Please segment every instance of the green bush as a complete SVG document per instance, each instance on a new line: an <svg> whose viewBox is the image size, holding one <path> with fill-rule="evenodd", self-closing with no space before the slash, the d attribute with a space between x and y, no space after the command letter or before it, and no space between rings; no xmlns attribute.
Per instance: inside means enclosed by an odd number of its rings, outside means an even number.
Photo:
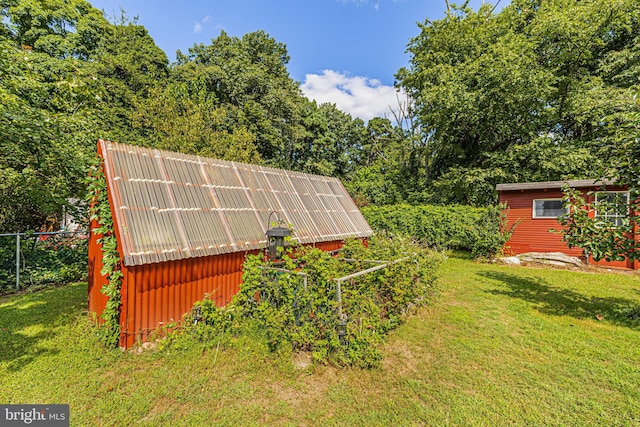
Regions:
<svg viewBox="0 0 640 427"><path fill-rule="evenodd" d="M20 288L37 287L62 284L83 279L87 273L87 252L88 242L86 237L77 237L66 235L54 235L43 241L37 236L21 237L21 255ZM0 237L0 292L11 291L15 289L15 265L16 237Z"/></svg>
<svg viewBox="0 0 640 427"><path fill-rule="evenodd" d="M415 308L426 303L435 286L437 268L443 257L440 253L427 250L399 239L373 238L367 248L360 240L348 242L338 258L312 247L297 247L285 254L277 267L258 256L248 256L244 266L243 282L238 293L227 307L219 308L209 299L198 302L184 320L183 327L168 335L168 341L184 343L185 335L204 343L230 343L231 339L249 336L262 341L270 351L309 351L317 363L368 368L377 365L382 357L381 346L389 330L397 326L405 315ZM340 283L341 301L337 297L337 278L381 264L363 260L401 260L387 267Z"/></svg>
<svg viewBox="0 0 640 427"><path fill-rule="evenodd" d="M444 206L426 205L416 206L401 204L376 207L370 206L362 208L363 214L373 229L380 232L395 236L409 237L428 247L439 249L457 249L470 251L476 257L491 257L500 252L508 237L508 233L505 226L505 219L499 206L481 208L466 206Z"/></svg>

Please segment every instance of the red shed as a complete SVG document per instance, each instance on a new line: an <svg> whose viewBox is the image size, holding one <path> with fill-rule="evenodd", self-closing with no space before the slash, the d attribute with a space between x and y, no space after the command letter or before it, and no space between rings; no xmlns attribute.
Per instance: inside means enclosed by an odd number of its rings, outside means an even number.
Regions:
<svg viewBox="0 0 640 427"><path fill-rule="evenodd" d="M505 245L505 253L515 255L530 252L561 252L571 256L582 257L582 249L576 248L570 249L562 240L562 234L549 232L550 229L560 230L562 226L557 222L557 217L566 213L561 200L563 196L561 189L566 182L571 187L579 190L585 194L590 191L602 190L602 182L593 180L571 180L567 181L558 181L519 183L498 184L496 188L499 193L499 201L507 207L507 216L509 228L515 225L515 229L510 239ZM635 269L639 269L639 263L632 261L615 261L609 262L602 260L596 264L611 267ZM606 194L621 193L619 196L628 201L628 193L625 188L613 186L610 182L606 182ZM586 195L585 201L590 204L594 195ZM596 211L592 210L589 215L599 215ZM591 264L596 262L591 259Z"/></svg>
<svg viewBox="0 0 640 427"><path fill-rule="evenodd" d="M339 249L346 238L365 238L373 234L371 229L340 181L334 178L158 150L99 140L98 153L102 160L123 274L121 294L120 324L121 328L120 345L126 347L146 338L149 332L165 322L177 321L208 293L221 306L227 304L238 291L242 275L242 265L247 254L260 252L265 246L269 217L274 212L294 228L294 240L326 250ZM102 248L96 241L100 236L92 232L89 245L89 311L101 315L108 298L99 291L108 282L100 273L102 266Z"/></svg>

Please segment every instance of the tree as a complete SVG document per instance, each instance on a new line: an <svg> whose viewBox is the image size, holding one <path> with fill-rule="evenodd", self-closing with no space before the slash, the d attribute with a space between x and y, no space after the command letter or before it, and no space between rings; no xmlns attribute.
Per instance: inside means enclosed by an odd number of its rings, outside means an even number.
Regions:
<svg viewBox="0 0 640 427"><path fill-rule="evenodd" d="M410 67L397 72L397 84L414 98L417 117L422 131L430 146L431 177L428 183L437 201L484 204L496 201L494 187L497 182L573 178L597 178L599 170L610 161L605 140L612 136L613 128L602 119L608 117L623 124L628 118L624 113L636 109L630 88L638 78L638 43L640 9L635 0L515 0L496 15L491 4L474 11L467 7L454 7L445 18L420 24L421 33L409 43ZM552 159L564 158L570 153L572 160L566 169L560 169ZM531 163L537 158L545 161Z"/></svg>
<svg viewBox="0 0 640 427"><path fill-rule="evenodd" d="M621 261L627 259L640 260L640 242L638 234L640 227L640 113L631 113L627 125L616 130L616 137L612 142L611 147L614 153L614 163L602 176L603 182L608 182L628 190L628 198L617 193L606 195L606 185L599 191L590 192L586 195L577 190L567 187L563 188L565 206L569 208L569 214L559 220L566 228L562 230L563 239L569 247L578 247L598 261L602 259ZM603 215L596 216L593 212L606 213L615 217L615 222Z"/></svg>
<svg viewBox="0 0 640 427"><path fill-rule="evenodd" d="M95 107L99 112L101 137L106 139L123 140L132 143L143 143L141 136L136 133L138 129L136 116L137 106L144 100L149 98L152 89L165 83L169 76L168 60L165 53L158 47L143 26L137 25L136 20L128 20L123 11L114 24L109 26L99 44L91 64L95 74L93 88L97 96Z"/></svg>
<svg viewBox="0 0 640 427"><path fill-rule="evenodd" d="M35 52L45 53L53 58L63 59L72 57L83 60L89 59L98 48L108 24L100 11L94 8L86 0L3 0L0 4L0 15L9 21L3 23L9 31L13 40L19 45L27 47Z"/></svg>
<svg viewBox="0 0 640 427"><path fill-rule="evenodd" d="M341 111L333 104L324 103L318 106L315 102L308 101L302 111L302 124L305 130L303 138L297 141L289 155L288 167L311 173L345 178L356 165L354 158L366 135L364 123L361 119L354 119L349 115Z"/></svg>
<svg viewBox="0 0 640 427"><path fill-rule="evenodd" d="M1 2L0 10L2 33L0 37L0 156L0 231L21 231L40 228L46 218L58 216L65 207L70 207L70 199L82 199L87 160L93 154L99 121L95 109L96 104L95 77L92 61L109 26L101 13L82 0L25 1L9 0Z"/></svg>
<svg viewBox="0 0 640 427"><path fill-rule="evenodd" d="M16 48L12 40L0 39L0 142L0 230L13 232L39 228L47 217L57 215L71 198L77 198L83 191L84 164L90 152L83 145L83 134L91 125L91 117L81 114L73 114L77 99L81 101L87 94L85 86L79 81L69 78L62 78L54 83L46 80L37 70L50 59L49 55Z"/></svg>
<svg viewBox="0 0 640 427"><path fill-rule="evenodd" d="M358 204L363 205L373 204L378 205L394 204L405 201L420 202L425 198L422 191L424 180L420 158L420 150L407 135L407 131L401 127L393 125L389 119L383 118L373 118L368 122L362 144L354 150L352 161L358 165L355 169L346 185Z"/></svg>
<svg viewBox="0 0 640 427"><path fill-rule="evenodd" d="M297 83L290 78L286 68L289 58L285 45L277 42L262 30L247 34L241 38L230 37L223 30L220 35L212 41L210 45L198 44L190 48L187 55L179 52L173 78L182 82L197 79L206 83L207 90L226 111L226 115L233 123L246 129L254 136L258 152L264 161L275 166L286 166L286 153L304 136L304 129L301 124L301 110L304 103L304 99Z"/></svg>
<svg viewBox="0 0 640 427"><path fill-rule="evenodd" d="M150 91L149 97L136 102L133 116L134 128L143 136L142 145L151 146L161 149L234 161L258 162L260 158L255 142L255 136L247 129L230 121L224 106L216 102L215 95L208 91L206 82L198 79L189 81L169 82L164 85L159 85Z"/></svg>

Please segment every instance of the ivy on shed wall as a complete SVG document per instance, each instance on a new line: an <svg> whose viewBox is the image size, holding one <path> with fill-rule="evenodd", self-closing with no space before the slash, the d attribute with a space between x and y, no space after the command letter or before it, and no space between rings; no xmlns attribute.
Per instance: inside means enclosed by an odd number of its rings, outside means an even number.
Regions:
<svg viewBox="0 0 640 427"><path fill-rule="evenodd" d="M108 279L108 283L101 288L101 292L108 297L105 308L100 317L103 321L98 330L98 334L101 341L105 346L114 347L118 344L121 330L120 323L121 292L120 294L123 275L120 263L120 256L117 249L117 241L114 228L114 224L108 197L106 181L101 160L97 158L94 164L90 169L87 198L90 204L90 221L97 221L99 226L90 232L103 236L96 241L102 246L102 258L103 266L100 273Z"/></svg>

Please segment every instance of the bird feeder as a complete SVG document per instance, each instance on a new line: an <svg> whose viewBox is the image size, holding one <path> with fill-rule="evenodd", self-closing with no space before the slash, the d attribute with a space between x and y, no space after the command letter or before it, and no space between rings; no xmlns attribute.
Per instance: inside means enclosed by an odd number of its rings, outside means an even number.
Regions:
<svg viewBox="0 0 640 427"><path fill-rule="evenodd" d="M268 241L268 254L270 259L275 260L280 260L282 251L278 248L283 248L287 246L287 243L285 242L285 238L292 235L292 231L289 229L280 225L270 228L265 233L267 237ZM278 223L281 223L280 218L278 218Z"/></svg>

